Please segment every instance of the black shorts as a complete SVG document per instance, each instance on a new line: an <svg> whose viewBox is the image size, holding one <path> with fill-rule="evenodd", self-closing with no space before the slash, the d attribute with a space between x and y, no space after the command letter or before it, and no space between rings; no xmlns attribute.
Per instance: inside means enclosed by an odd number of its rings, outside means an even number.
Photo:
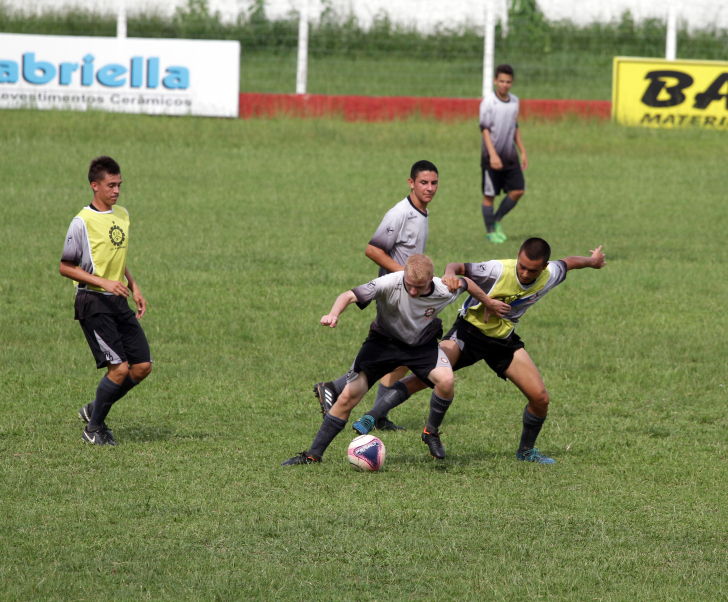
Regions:
<svg viewBox="0 0 728 602"><path fill-rule="evenodd" d="M125 298L118 297L96 300L88 297L97 293L83 292L79 291L76 301L77 318L96 361L97 368L104 368L108 363L114 365L126 362L132 365L152 361L149 345L144 332L135 314L129 307Z"/></svg>
<svg viewBox="0 0 728 602"><path fill-rule="evenodd" d="M370 329L369 335L363 344L351 368L347 381L350 382L356 378L355 374L361 372L366 375L369 387L386 375L401 366L406 366L421 380L433 389L434 384L427 378L431 371L438 367L451 367L448 358L440 348L436 337L421 345L411 346L397 340L386 337Z"/></svg>
<svg viewBox="0 0 728 602"><path fill-rule="evenodd" d="M505 166L500 170L496 170L490 167L490 163L482 163L482 185L481 189L484 196L494 197L499 195L502 191L507 193L514 190L525 190L525 179L519 163L514 166Z"/></svg>
<svg viewBox="0 0 728 602"><path fill-rule="evenodd" d="M459 316L453 326L442 339L455 341L460 349L461 353L457 363L453 368L456 371L471 365L483 359L493 371L502 379L506 379L504 373L511 364L516 351L526 347L519 336L514 332L504 339L491 338L486 336L474 326Z"/></svg>

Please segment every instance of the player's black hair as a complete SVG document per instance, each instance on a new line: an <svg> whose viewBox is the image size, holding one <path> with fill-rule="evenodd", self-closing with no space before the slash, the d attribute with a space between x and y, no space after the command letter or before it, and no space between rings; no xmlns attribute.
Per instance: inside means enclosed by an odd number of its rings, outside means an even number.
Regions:
<svg viewBox="0 0 728 602"><path fill-rule="evenodd" d="M91 161L89 168L88 177L89 183L96 182L104 178L104 174L117 175L121 174L120 166L115 160L108 156L99 156Z"/></svg>
<svg viewBox="0 0 728 602"><path fill-rule="evenodd" d="M522 251L530 260L535 261L542 260L545 265L548 262L550 257L551 251L550 245L543 239L534 237L526 240L522 245L519 251L519 255Z"/></svg>
<svg viewBox="0 0 728 602"><path fill-rule="evenodd" d="M499 74L504 73L502 74L507 74L514 78L514 71L512 67L508 64L501 64L496 67L495 78L497 78Z"/></svg>
<svg viewBox="0 0 728 602"><path fill-rule="evenodd" d="M425 160L418 161L412 166L410 174L410 178L414 180L420 172L427 171L431 171L439 175L438 170L434 164L429 161Z"/></svg>

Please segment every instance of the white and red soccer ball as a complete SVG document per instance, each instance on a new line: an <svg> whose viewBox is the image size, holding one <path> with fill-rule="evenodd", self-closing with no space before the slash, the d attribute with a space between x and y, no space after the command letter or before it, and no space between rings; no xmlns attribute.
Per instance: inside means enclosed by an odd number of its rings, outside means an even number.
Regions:
<svg viewBox="0 0 728 602"><path fill-rule="evenodd" d="M384 445L381 440L371 435L362 435L355 438L348 447L348 452L347 456L350 463L354 466L366 471L378 471L382 466L386 456L386 450Z"/></svg>

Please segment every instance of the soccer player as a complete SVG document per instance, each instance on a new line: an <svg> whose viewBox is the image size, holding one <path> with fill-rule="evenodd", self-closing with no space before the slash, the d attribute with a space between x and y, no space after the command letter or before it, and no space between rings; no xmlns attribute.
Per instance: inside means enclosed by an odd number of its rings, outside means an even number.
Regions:
<svg viewBox="0 0 728 602"><path fill-rule="evenodd" d="M437 167L429 161L421 160L412 165L408 182L411 190L409 195L388 211L366 247L365 255L379 266L379 277L403 270L404 263L411 254L424 253L428 235L428 206L437 192L439 177ZM317 383L314 388L314 393L320 402L322 414L326 414L346 385L346 373L336 380ZM380 380L375 403L388 393L390 387L408 373L406 367L397 367L392 373L385 376ZM396 425L384 415L379 417L375 428L389 431L406 430Z"/></svg>
<svg viewBox="0 0 728 602"><path fill-rule="evenodd" d="M509 92L514 80L514 72L511 66L503 64L496 67L495 91L485 96L480 105L480 126L482 137L482 153L481 160L483 200L482 211L487 233L486 238L491 243L503 243L507 238L501 226L501 222L507 213L513 209L526 190L523 172L528 166L527 153L518 127L519 99ZM498 210L494 215L494 199L502 190L507 193L501 202ZM521 154L520 164L516 146Z"/></svg>
<svg viewBox="0 0 728 602"><path fill-rule="evenodd" d="M368 335L347 375L347 384L339 397L326 414L310 449L282 462L287 466L319 462L330 443L345 427L350 413L374 383L397 367L405 365L427 386L433 387L429 419L421 437L435 458L444 459L445 451L440 440L438 428L454 396L454 379L449 360L440 348L437 341L442 331L442 322L436 315L466 290L494 313L505 314L509 309L506 304L489 299L469 278L459 279L452 277L446 282L433 276L433 262L424 254L413 254L406 260L404 271L388 274L339 295L329 313L321 318L321 324L332 328L336 327L340 315L349 304L356 303L362 310L376 299L377 314Z"/></svg>
<svg viewBox="0 0 728 602"><path fill-rule="evenodd" d="M93 193L93 202L81 210L72 221L67 234L60 264L60 274L76 282L75 314L93 354L98 370L106 366L107 372L99 382L94 401L83 406L78 415L87 424L82 435L83 441L99 445L116 445L112 432L107 426L105 420L113 404L150 374L152 367L152 360L148 343L139 321L146 312L147 306L145 298L126 265L130 223L128 210L116 205L122 184L121 171L118 163L108 156L101 156L91 161L88 177ZM136 305L136 313L129 308L127 298L131 295Z"/></svg>
<svg viewBox="0 0 728 602"><path fill-rule="evenodd" d="M466 300L453 326L440 343L456 372L483 359L500 378L509 380L524 394L528 402L523 413L523 430L516 456L518 460L547 464L556 462L535 449L535 442L546 419L550 398L542 379L519 336L513 330L527 310L563 281L570 270L589 268L600 269L606 264L601 245L588 257L574 256L553 262L549 261L551 249L547 242L539 238L530 238L523 243L516 260L493 260L480 263L452 263L447 266L443 280L459 275L466 275L494 300L501 300L512 308L506 315L495 315L477 299L472 296ZM387 412L403 402L415 392L423 389L427 386L412 375L393 386L383 407L355 422L353 427L361 434L366 434L380 412Z"/></svg>

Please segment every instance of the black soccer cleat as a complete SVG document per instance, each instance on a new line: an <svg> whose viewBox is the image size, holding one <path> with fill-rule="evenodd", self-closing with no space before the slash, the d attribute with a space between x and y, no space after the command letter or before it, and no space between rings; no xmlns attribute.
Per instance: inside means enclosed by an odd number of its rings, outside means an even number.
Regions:
<svg viewBox="0 0 728 602"><path fill-rule="evenodd" d="M320 382L314 386L313 391L320 404L322 415L326 415L336 401L338 397L330 383Z"/></svg>
<svg viewBox="0 0 728 602"><path fill-rule="evenodd" d="M106 445L115 446L117 445L113 439L113 436L109 437L110 431L106 430L93 431L89 431L87 426L82 433L82 441L102 446Z"/></svg>
<svg viewBox="0 0 728 602"><path fill-rule="evenodd" d="M375 424L375 429L383 431L406 431L406 428L395 424L385 416L376 419Z"/></svg>
<svg viewBox="0 0 728 602"><path fill-rule="evenodd" d="M80 419L86 423L90 422L93 411L93 406L94 402L90 402L81 408L78 413Z"/></svg>
<svg viewBox="0 0 728 602"><path fill-rule="evenodd" d="M321 459L310 455L308 451L304 451L291 458L281 463L281 466L291 466L303 464L310 464L321 463Z"/></svg>
<svg viewBox="0 0 728 602"><path fill-rule="evenodd" d="M430 452L433 457L440 460L445 459L446 456L445 449L442 444L440 438L439 431L428 432L428 428L426 426L421 436L423 442L427 444Z"/></svg>

